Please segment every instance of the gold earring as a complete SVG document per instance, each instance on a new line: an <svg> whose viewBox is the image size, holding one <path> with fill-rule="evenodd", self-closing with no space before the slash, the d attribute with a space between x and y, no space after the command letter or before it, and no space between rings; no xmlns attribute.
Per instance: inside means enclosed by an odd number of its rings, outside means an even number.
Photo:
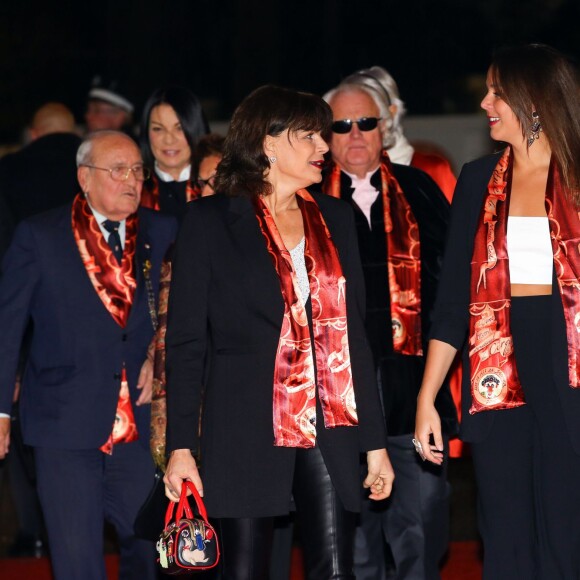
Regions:
<svg viewBox="0 0 580 580"><path fill-rule="evenodd" d="M529 148L535 141L535 140L539 139L539 135L542 130L541 124L540 122L538 113L534 110L532 113L532 124L530 128L530 131L527 142Z"/></svg>

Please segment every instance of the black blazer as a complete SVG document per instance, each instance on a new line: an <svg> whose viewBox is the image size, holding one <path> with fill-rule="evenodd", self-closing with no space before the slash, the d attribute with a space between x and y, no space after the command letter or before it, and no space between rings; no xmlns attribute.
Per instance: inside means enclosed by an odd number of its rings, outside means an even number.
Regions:
<svg viewBox="0 0 580 580"><path fill-rule="evenodd" d="M172 181L166 182L155 175L157 181L159 193L159 210L161 213L174 216L180 223L187 209L186 194L186 190L188 181ZM143 184L143 189L144 193L152 190L154 186L153 177L151 177Z"/></svg>
<svg viewBox="0 0 580 580"><path fill-rule="evenodd" d="M77 180L76 153L81 141L77 135L70 133L54 133L39 138L18 151L4 156L0 161L0 194L5 198L16 222L36 214L58 207L71 201L80 190Z"/></svg>
<svg viewBox="0 0 580 580"><path fill-rule="evenodd" d="M382 195L378 195L370 210L372 228L359 206L351 199L354 191L351 178L343 171L340 176L340 197L351 204L354 210L358 241L366 287L366 325L367 335L373 354L375 366L380 372L384 409L389 436L409 435L409 442L414 429L417 397L422 381L425 356L402 355L394 352L393 348L387 256L387 244L384 222L384 209ZM419 169L398 164L392 164L393 173L401 188L418 224L421 247L421 316L423 351L427 352L427 340L430 328L430 316L435 299L449 216L449 204L440 189L428 175ZM441 417L443 432L450 435L457 433L458 427L456 410L446 381L439 393L436 402L436 407ZM382 187L380 169L371 176L371 183L379 192Z"/></svg>
<svg viewBox="0 0 580 580"><path fill-rule="evenodd" d="M168 450L187 448L201 452L201 468L207 509L213 517L260 517L288 513L294 465L295 449L273 446L272 404L273 374L284 309L279 280L261 232L250 200L244 197L227 197L219 194L191 203L176 244L166 340L167 352ZM318 442L335 488L347 510L358 511L360 503L359 452L386 447L386 436L371 358L364 331L364 287L352 211L345 202L321 195L314 195L338 249L346 281L350 352L360 426L325 429L319 408L317 414ZM197 439L206 350L210 355L204 396L201 443Z"/></svg>
<svg viewBox="0 0 580 580"><path fill-rule="evenodd" d="M32 319L34 327L24 375L20 404L24 442L30 445L66 449L96 449L106 442L113 426L120 385L120 374L123 362L126 366L131 397L134 403L141 393L135 387L153 332L142 266L147 259L151 262L150 273L153 289L157 292L161 262L176 233L176 221L149 210L140 208L136 255L137 288L127 325L122 329L112 318L93 287L80 256L71 226L71 204L63 207L32 217L20 223L4 260L0 289L0 412L10 413L22 335L28 321ZM134 406L134 411L141 442L148 448L150 424L150 405Z"/></svg>
<svg viewBox="0 0 580 580"><path fill-rule="evenodd" d="M459 177L453 200L451 219L430 337L447 343L463 351L463 361L462 398L462 413L461 436L464 441L479 442L484 440L490 431L495 415L504 411L492 410L470 415L469 411L472 401L470 385L468 349L466 343L469 328L470 266L477 224L490 178L502 152L472 161L464 166ZM552 361L553 375L561 402L571 440L576 452L580 453L580 389L570 389L568 378L566 329L562 303L557 281L554 275L552 293Z"/></svg>
<svg viewBox="0 0 580 580"><path fill-rule="evenodd" d="M14 225L13 217L4 198L0 194L0 263L9 245L12 236Z"/></svg>

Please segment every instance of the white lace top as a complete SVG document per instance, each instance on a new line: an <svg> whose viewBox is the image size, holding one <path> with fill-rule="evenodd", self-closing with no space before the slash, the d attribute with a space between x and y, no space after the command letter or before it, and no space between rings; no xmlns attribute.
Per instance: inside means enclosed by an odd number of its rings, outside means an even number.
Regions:
<svg viewBox="0 0 580 580"><path fill-rule="evenodd" d="M300 296L302 300L304 304L308 299L310 292L309 282L306 268L304 254L305 244L305 240L304 236L301 240L290 252L296 275L300 292Z"/></svg>

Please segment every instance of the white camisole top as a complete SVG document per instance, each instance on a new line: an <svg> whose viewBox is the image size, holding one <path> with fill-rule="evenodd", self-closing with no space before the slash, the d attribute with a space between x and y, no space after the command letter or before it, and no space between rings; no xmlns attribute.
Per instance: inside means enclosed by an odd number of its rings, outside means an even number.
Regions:
<svg viewBox="0 0 580 580"><path fill-rule="evenodd" d="M510 283L515 284L552 284L553 255L549 229L548 217L509 216L507 227L507 246L509 262Z"/></svg>

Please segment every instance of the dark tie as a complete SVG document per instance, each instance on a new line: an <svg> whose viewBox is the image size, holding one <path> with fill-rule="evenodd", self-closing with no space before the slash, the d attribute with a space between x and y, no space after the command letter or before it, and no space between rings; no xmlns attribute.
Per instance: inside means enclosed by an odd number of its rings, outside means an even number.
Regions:
<svg viewBox="0 0 580 580"><path fill-rule="evenodd" d="M116 258L118 263L121 264L123 255L123 249L119 233L120 222L116 221L112 221L107 219L102 224L107 231L110 232L108 238L108 243Z"/></svg>

